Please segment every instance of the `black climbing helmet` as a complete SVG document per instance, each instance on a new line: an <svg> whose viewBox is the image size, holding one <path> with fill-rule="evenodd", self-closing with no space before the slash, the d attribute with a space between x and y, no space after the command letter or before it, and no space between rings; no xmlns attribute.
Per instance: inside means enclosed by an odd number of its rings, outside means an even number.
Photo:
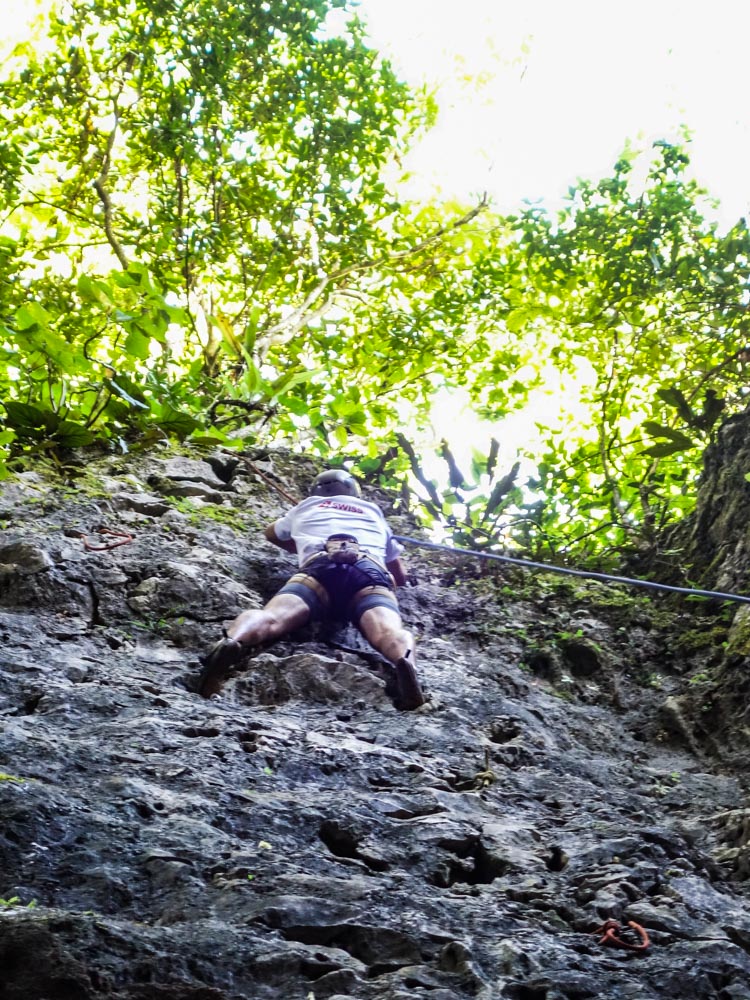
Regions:
<svg viewBox="0 0 750 1000"><path fill-rule="evenodd" d="M314 479L309 492L309 496L323 496L327 497L345 495L357 497L361 496L359 484L349 473L342 469L328 470L320 474Z"/></svg>

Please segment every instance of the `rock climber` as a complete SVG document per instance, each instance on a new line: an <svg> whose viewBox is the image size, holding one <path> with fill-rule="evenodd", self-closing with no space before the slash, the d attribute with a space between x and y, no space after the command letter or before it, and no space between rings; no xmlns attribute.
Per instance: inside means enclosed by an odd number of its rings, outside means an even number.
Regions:
<svg viewBox="0 0 750 1000"><path fill-rule="evenodd" d="M416 673L413 636L403 626L395 593L396 586L406 584L406 575L400 556L403 547L395 541L379 506L362 498L358 481L344 469L332 469L317 475L306 498L264 530L266 539L298 557L300 568L262 609L242 612L203 659L203 669L198 680L197 693L208 698L220 691L230 669L255 646L274 640L311 621L327 617L352 621L373 647L395 666L396 706L406 711L420 707L425 701Z"/></svg>

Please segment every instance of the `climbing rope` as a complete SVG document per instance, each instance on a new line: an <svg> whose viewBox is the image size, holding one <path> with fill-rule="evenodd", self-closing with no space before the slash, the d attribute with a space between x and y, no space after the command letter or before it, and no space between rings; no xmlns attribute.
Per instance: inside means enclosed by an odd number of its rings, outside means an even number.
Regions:
<svg viewBox="0 0 750 1000"><path fill-rule="evenodd" d="M673 586L656 582L590 571L579 570L518 558L456 547L403 536L394 536L396 541L420 547L445 551L452 554L467 555L487 560L493 560L517 565L525 569L532 569L589 579L597 580L607 583L614 583L668 592L741 603L750 604L750 597L731 593ZM246 455L237 455L254 473L295 506L299 501L292 496L255 466Z"/></svg>
<svg viewBox="0 0 750 1000"><path fill-rule="evenodd" d="M647 950L651 946L648 934L642 926L634 921L627 921L627 929L623 928L617 920L609 919L592 933L602 935L599 943L606 945L642 952ZM622 938L622 934L627 932L628 928L637 934L640 940L638 944Z"/></svg>
<svg viewBox="0 0 750 1000"><path fill-rule="evenodd" d="M403 536L394 536L398 542L411 544L420 547L445 551L454 554L473 556L481 559L500 561L520 566L526 569L534 569L549 572L602 581L606 583L617 583L669 592L750 604L750 597L731 593L673 586L656 582L590 571L579 570L507 556L450 546Z"/></svg>
<svg viewBox="0 0 750 1000"><path fill-rule="evenodd" d="M261 470L251 461L249 457L243 454L237 454L224 450L223 453L239 459L256 475L269 486L275 490L286 500L296 506L300 502L288 492L279 484L273 480Z"/></svg>
<svg viewBox="0 0 750 1000"><path fill-rule="evenodd" d="M117 529L111 529L105 526L100 526L94 530L102 535L112 536L113 540L101 545L92 544L89 540L89 535L83 532L79 532L78 536L81 540L84 548L88 551L105 551L110 550L122 545L128 544L134 540L134 535L128 532Z"/></svg>

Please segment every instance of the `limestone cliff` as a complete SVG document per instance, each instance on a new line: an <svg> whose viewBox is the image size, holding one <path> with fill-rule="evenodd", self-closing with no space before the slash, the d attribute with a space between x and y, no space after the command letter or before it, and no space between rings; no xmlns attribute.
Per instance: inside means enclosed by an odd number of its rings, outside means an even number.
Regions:
<svg viewBox="0 0 750 1000"><path fill-rule="evenodd" d="M715 440L706 450L696 509L692 515L673 532L669 545L685 579L719 590L749 594L750 564L750 412L749 408L725 421L719 429ZM746 771L750 758L750 604L725 608L716 618L713 630L705 633L712 636L712 654L694 682L678 698L679 713L687 720L693 737L717 759L736 772ZM740 849L739 866L750 876L750 835L740 831L748 819L743 819L735 833Z"/></svg>
<svg viewBox="0 0 750 1000"><path fill-rule="evenodd" d="M254 456L252 467L224 455L165 453L71 464L64 473L24 472L2 486L0 560L0 997L4 1000L457 1000L582 1000L586 998L750 998L750 904L726 835L744 800L744 774L717 763L682 710L681 696L722 657L729 621L720 609L486 565L415 549L407 553L413 582L399 594L406 621L419 635L420 667L431 701L416 713L397 712L385 691L389 670L350 629L310 628L253 656L230 680L222 697L206 702L192 693L199 655L240 608L262 604L294 567L291 559L262 540L261 527L287 508L282 491L297 497L316 470L311 462L278 452ZM400 534L414 528L386 495L370 490ZM607 939L601 925L618 920L623 930Z"/></svg>

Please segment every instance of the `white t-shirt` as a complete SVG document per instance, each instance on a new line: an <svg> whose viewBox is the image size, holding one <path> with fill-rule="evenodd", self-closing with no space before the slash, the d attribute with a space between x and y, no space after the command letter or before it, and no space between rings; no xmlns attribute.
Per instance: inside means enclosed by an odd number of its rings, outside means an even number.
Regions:
<svg viewBox="0 0 750 1000"><path fill-rule="evenodd" d="M334 534L348 534L357 538L361 550L370 554L381 563L387 563L397 558L403 550L403 546L396 542L379 507L374 503L355 497L343 495L334 497L312 496L302 501L274 524L274 532L280 541L295 540L300 566L317 551L324 551L326 538Z"/></svg>

